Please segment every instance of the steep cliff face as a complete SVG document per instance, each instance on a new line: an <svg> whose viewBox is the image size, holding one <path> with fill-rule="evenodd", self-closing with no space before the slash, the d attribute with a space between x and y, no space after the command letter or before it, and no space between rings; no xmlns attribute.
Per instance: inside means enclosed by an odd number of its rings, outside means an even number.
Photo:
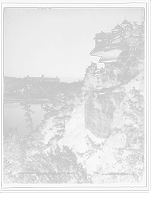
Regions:
<svg viewBox="0 0 158 200"><path fill-rule="evenodd" d="M104 139L108 138L111 134L111 129L112 127L114 114L117 108L120 104L125 96L125 92L121 91L115 92L115 88L114 87L112 92L110 89L105 90L103 89L99 91L100 90L97 90L91 93L88 98L85 104L85 127L94 135L99 138L103 138Z"/></svg>
<svg viewBox="0 0 158 200"><path fill-rule="evenodd" d="M90 55L102 57L99 61L105 65L101 68L97 68L97 63L92 63L86 70L84 81L84 88L86 101L85 104L85 126L95 135L102 138L107 138L116 132L126 133L127 137L132 134L131 129L139 134L140 130L143 130L144 122L143 124L144 108L144 94L143 90L144 76L144 24L138 25L135 23L131 23L125 20L119 25L118 25L108 34L102 32L95 37L96 45Z"/></svg>

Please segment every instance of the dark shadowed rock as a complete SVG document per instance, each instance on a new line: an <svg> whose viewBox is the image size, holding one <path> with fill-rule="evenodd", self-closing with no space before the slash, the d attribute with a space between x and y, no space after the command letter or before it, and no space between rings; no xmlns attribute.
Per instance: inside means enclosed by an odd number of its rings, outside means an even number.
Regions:
<svg viewBox="0 0 158 200"><path fill-rule="evenodd" d="M115 92L113 90L112 92L110 88L107 90L102 90L101 92L97 91L92 92L89 96L85 104L85 128L89 130L91 133L97 137L104 139L108 138L111 134L111 128L113 121L113 116L115 111L122 101L125 95L125 92L121 91Z"/></svg>

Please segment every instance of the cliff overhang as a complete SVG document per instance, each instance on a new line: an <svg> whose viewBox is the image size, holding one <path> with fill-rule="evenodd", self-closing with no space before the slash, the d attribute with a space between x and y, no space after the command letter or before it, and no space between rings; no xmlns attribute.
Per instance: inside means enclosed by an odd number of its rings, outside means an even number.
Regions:
<svg viewBox="0 0 158 200"><path fill-rule="evenodd" d="M101 56L103 55L114 54L112 55L120 53L122 50L121 42L120 44L115 44L115 43L113 44L109 44L101 45L93 49L90 53L90 55L97 56Z"/></svg>

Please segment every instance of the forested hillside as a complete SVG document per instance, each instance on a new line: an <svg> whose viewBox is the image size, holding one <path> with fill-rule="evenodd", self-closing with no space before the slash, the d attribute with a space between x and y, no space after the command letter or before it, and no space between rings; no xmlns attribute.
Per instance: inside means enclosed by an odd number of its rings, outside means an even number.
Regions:
<svg viewBox="0 0 158 200"><path fill-rule="evenodd" d="M37 81L35 80L34 82L30 81L25 78L21 78L9 77L5 76L4 78L3 76L3 92L6 93L23 92L30 93L34 93L38 94L41 93L45 95L50 96L59 85L63 85L62 81L61 83L59 83L47 81L40 82L42 81Z"/></svg>

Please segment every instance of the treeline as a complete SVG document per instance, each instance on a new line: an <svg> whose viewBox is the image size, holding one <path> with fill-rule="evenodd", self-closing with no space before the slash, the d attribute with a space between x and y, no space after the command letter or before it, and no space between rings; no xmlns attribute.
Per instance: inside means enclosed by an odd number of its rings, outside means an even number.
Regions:
<svg viewBox="0 0 158 200"><path fill-rule="evenodd" d="M25 83L25 79L23 78L19 78L9 77L5 76L4 78L3 76L3 92L11 92L18 86L23 86L24 88Z"/></svg>
<svg viewBox="0 0 158 200"><path fill-rule="evenodd" d="M9 77L5 76L7 77L3 77L3 90L4 94L6 92L11 93L15 91L15 90L19 90L23 89L26 92L35 93L39 93L41 91L45 92L46 94L53 93L56 88L58 85L59 84L48 82L42 82L44 83L36 82L32 83L30 80L30 82L26 81L26 79L25 78L21 78ZM29 89L27 85L27 84L29 84Z"/></svg>
<svg viewBox="0 0 158 200"><path fill-rule="evenodd" d="M132 87L128 92L126 103L122 105L119 115L121 112L121 119L113 129L110 138L106 139L99 139L92 135L89 131L85 129L84 112L84 104L91 90L102 87L101 82L101 72L97 72L97 66L93 62L87 69L83 83L79 82L68 84L61 84L56 91L52 93L52 106L45 104L44 108L46 112L44 119L35 131L31 131L29 135L23 138L18 139L18 134L16 130L10 130L7 136L3 136L3 183L6 184L57 184L63 184L72 185L76 184L93 185L129 185L127 186L143 185L145 180L144 169L144 97L140 90ZM115 175L124 173L127 175L121 176Z"/></svg>
<svg viewBox="0 0 158 200"><path fill-rule="evenodd" d="M7 77L3 77L3 92L6 93L10 93L17 89L24 89L25 92L36 93L40 93L42 91L45 95L49 96L53 96L57 89L57 88L60 89L64 90L66 86L67 87L75 87L72 85L76 84L77 85L82 83L80 82L68 83L62 82L58 83L48 82L37 82L37 81L33 83L30 81L26 81L26 79L25 78L21 78L9 77L5 76ZM29 85L29 89L27 85L27 83Z"/></svg>

